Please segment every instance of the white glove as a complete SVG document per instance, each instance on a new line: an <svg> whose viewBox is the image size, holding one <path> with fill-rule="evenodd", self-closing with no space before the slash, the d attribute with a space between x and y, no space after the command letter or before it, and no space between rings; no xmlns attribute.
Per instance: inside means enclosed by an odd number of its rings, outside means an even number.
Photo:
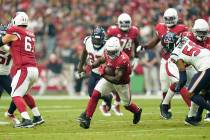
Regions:
<svg viewBox="0 0 210 140"><path fill-rule="evenodd" d="M143 46L139 45L136 50L137 53L141 51L144 51L145 49Z"/></svg>
<svg viewBox="0 0 210 140"><path fill-rule="evenodd" d="M74 74L76 79L80 79L84 77L85 77L85 72L80 72L76 71L75 74Z"/></svg>
<svg viewBox="0 0 210 140"><path fill-rule="evenodd" d="M137 66L139 62L139 59L138 58L134 58L131 63L133 69L135 69Z"/></svg>

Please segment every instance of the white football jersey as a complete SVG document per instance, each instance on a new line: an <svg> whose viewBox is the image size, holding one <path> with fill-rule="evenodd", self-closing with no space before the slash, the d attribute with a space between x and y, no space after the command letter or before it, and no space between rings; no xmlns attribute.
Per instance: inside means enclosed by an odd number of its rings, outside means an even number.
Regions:
<svg viewBox="0 0 210 140"><path fill-rule="evenodd" d="M197 71L203 71L209 68L210 68L210 62L209 64L210 58L210 52L209 50L202 47L196 44L186 37L184 37L181 43L180 42L176 48L175 46L175 48L171 54L170 58L175 61L181 59L187 64L194 66Z"/></svg>
<svg viewBox="0 0 210 140"><path fill-rule="evenodd" d="M4 50L3 47L0 47L0 75L9 75L12 63L11 56L9 52Z"/></svg>
<svg viewBox="0 0 210 140"><path fill-rule="evenodd" d="M102 47L98 49L94 48L92 41L91 36L87 36L84 40L84 44L86 49L88 53L88 60L87 58L88 64L93 64L96 60L104 55L104 51L105 47ZM99 68L95 68L91 70L93 71L91 72L97 73L95 74L99 74Z"/></svg>

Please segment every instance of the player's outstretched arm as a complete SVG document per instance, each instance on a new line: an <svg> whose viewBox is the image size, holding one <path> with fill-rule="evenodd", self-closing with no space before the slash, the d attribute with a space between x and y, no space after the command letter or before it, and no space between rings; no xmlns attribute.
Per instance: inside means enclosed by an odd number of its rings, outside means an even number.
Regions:
<svg viewBox="0 0 210 140"><path fill-rule="evenodd" d="M159 42L160 40L157 35L156 33L155 35L149 42L144 45L143 46L142 44L143 48L150 49L154 48Z"/></svg>
<svg viewBox="0 0 210 140"><path fill-rule="evenodd" d="M0 39L0 46L2 46L9 43L14 41L18 39L19 38L15 35L9 34L4 35L6 36L1 36Z"/></svg>
<svg viewBox="0 0 210 140"><path fill-rule="evenodd" d="M77 67L79 73L83 72L84 71L83 67L86 61L88 53L87 52L86 48L84 47L81 57L81 59Z"/></svg>

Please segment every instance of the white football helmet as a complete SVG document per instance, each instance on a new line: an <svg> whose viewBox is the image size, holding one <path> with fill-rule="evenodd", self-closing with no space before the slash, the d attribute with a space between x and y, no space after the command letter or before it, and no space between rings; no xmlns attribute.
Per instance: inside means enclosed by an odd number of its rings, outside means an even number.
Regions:
<svg viewBox="0 0 210 140"><path fill-rule="evenodd" d="M122 13L118 18L118 27L123 31L128 31L130 29L132 22L130 15L129 15L126 13Z"/></svg>
<svg viewBox="0 0 210 140"><path fill-rule="evenodd" d="M169 27L169 28L177 24L178 20L178 14L176 10L177 9L172 8L168 8L164 13L163 18L163 20L167 27Z"/></svg>
<svg viewBox="0 0 210 140"><path fill-rule="evenodd" d="M109 38L106 42L105 47L105 49L110 59L114 59L118 56L119 56L121 50L121 46L120 43L119 38L115 37L113 37Z"/></svg>
<svg viewBox="0 0 210 140"><path fill-rule="evenodd" d="M195 20L192 30L194 34L194 36L195 36L197 40L202 41L206 40L206 39L208 35L209 26L207 22L208 21L206 21L203 19L199 19Z"/></svg>
<svg viewBox="0 0 210 140"><path fill-rule="evenodd" d="M19 26L19 25L23 25L28 26L29 19L27 14L24 12L16 12L16 14L14 18L12 20L12 25Z"/></svg>

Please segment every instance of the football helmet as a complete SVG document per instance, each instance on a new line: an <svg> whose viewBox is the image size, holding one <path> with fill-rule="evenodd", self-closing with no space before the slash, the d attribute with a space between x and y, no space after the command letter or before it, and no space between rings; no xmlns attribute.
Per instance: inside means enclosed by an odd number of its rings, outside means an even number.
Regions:
<svg viewBox="0 0 210 140"><path fill-rule="evenodd" d="M105 48L106 51L108 56L110 59L114 59L118 56L120 55L121 48L119 38L115 37L112 37L110 38L106 41Z"/></svg>
<svg viewBox="0 0 210 140"><path fill-rule="evenodd" d="M177 9L172 8L168 8L164 13L163 18L163 20L167 27L169 27L169 28L177 24L178 20L178 14L176 10Z"/></svg>
<svg viewBox="0 0 210 140"><path fill-rule="evenodd" d="M192 29L193 33L197 40L202 41L206 40L207 36L208 36L208 32L209 26L207 22L203 19L199 19L195 20L195 21Z"/></svg>
<svg viewBox="0 0 210 140"><path fill-rule="evenodd" d="M118 27L123 31L128 31L130 29L132 22L130 15L129 15L126 13L122 13L118 18Z"/></svg>
<svg viewBox="0 0 210 140"><path fill-rule="evenodd" d="M163 49L167 52L171 53L177 45L179 43L179 39L182 37L180 37L174 33L172 32L167 32L169 33L165 34L161 40L161 43L163 47Z"/></svg>
<svg viewBox="0 0 210 140"><path fill-rule="evenodd" d="M12 20L12 25L19 26L21 25L28 26L29 19L27 14L24 12L16 12L16 14L14 18Z"/></svg>
<svg viewBox="0 0 210 140"><path fill-rule="evenodd" d="M105 30L101 27L98 26L94 28L91 35L91 38L94 48L98 49L98 48L102 47L105 43Z"/></svg>

